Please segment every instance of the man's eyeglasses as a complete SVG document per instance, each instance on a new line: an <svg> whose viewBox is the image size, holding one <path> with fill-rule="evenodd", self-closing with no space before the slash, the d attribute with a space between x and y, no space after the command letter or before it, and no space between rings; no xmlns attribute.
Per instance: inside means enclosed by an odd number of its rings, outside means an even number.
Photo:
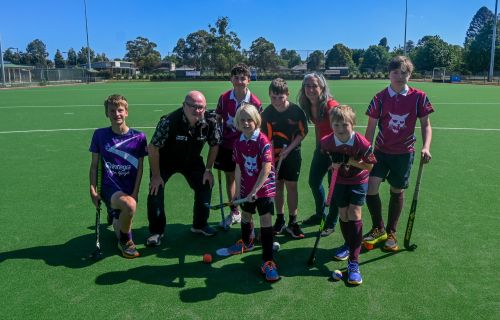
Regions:
<svg viewBox="0 0 500 320"><path fill-rule="evenodd" d="M206 106L204 105L192 104L186 101L184 101L185 105L186 105L191 108L194 109L198 110L202 110L205 109Z"/></svg>

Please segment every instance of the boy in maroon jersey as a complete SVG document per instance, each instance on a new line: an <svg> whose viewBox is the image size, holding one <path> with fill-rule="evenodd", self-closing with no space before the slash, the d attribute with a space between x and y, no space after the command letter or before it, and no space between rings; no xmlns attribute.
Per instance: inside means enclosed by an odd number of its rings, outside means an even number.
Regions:
<svg viewBox="0 0 500 320"><path fill-rule="evenodd" d="M365 242L372 245L385 240L383 248L389 251L397 251L399 248L396 237L396 230L404 202L404 191L407 187L414 158L414 145L416 138L414 134L417 117L420 121L423 144L421 152L421 159L426 163L431 160L430 148L432 135L432 131L429 116L434 110L427 96L423 91L409 87L407 84L413 70L413 64L406 56L395 56L389 64L389 71L390 85L374 96L366 112L369 117L365 136L369 141L373 141L376 127L380 128L375 143L375 155L378 161L370 174L368 190L366 202L372 218L372 229L363 237ZM390 185L390 194L388 220L387 226L384 226L382 215L382 206L379 194L379 186L386 178Z"/></svg>
<svg viewBox="0 0 500 320"><path fill-rule="evenodd" d="M272 216L274 212L275 180L275 173L273 167L273 160L272 147L268 138L260 131L261 117L256 107L250 104L243 103L238 110L235 117L235 125L241 133L240 137L234 144L233 158L236 164L235 173L236 191L234 200L238 198L246 198L248 202L241 205L242 211L241 229L242 239L227 249L229 254L239 254L253 250L254 246L251 236L253 229L252 216L257 210L260 218L260 231L262 247L262 262L261 270L267 281L272 282L279 280L276 264L273 260L273 237Z"/></svg>
<svg viewBox="0 0 500 320"><path fill-rule="evenodd" d="M234 88L223 93L219 98L216 113L222 124L222 145L220 145L214 167L225 172L226 182L226 188L229 199L233 199L235 194L235 164L232 158L234 144L239 138L241 133L236 129L236 125L234 119L236 112L242 103L249 103L255 106L261 114L262 111L261 102L248 88L251 74L249 68L244 64L236 64L231 71L231 82ZM231 206L231 212L223 223L228 226L241 221L241 216L237 206Z"/></svg>
<svg viewBox="0 0 500 320"><path fill-rule="evenodd" d="M365 201L368 184L369 172L376 160L373 154L370 142L362 135L353 131L355 123L355 115L350 106L342 105L330 110L330 121L334 133L325 136L321 141L321 151L330 154L333 163L332 168L338 171L333 197L333 203L338 206L341 231L346 243L335 253L335 258L339 260L345 260L349 257L348 266L348 282L357 285L362 284L362 278L359 269L359 254L361 250L362 238L362 216L361 209Z"/></svg>
<svg viewBox="0 0 500 320"><path fill-rule="evenodd" d="M307 120L304 111L296 104L289 102L288 98L289 94L287 82L280 78L276 78L271 83L269 87L269 95L272 103L262 112L262 132L267 135L268 139L272 142L274 153L275 166L277 179L276 186L275 206L277 211L277 217L273 228L274 234L281 234L284 229L295 239L301 239L305 237L297 221L298 195L298 182L301 166L301 142L308 133ZM285 186L287 193L287 201L289 212L289 222L286 227L284 215L285 193Z"/></svg>

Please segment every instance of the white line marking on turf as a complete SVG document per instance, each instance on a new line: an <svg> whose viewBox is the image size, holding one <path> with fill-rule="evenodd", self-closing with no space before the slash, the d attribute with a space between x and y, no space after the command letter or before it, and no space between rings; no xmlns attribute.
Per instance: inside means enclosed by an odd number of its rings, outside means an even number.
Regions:
<svg viewBox="0 0 500 320"><path fill-rule="evenodd" d="M71 112L67 112L63 114L67 115L72 115L75 113Z"/></svg>
<svg viewBox="0 0 500 320"><path fill-rule="evenodd" d="M63 108L86 107L102 107L102 104L87 104L85 105L36 105L14 106L0 106L0 109L5 109L28 108ZM432 101L433 105L500 105L500 102L440 102ZM181 103L131 103L130 106L177 106L181 107ZM370 103L364 102L346 102L346 104L351 105L367 105ZM271 103L267 101L263 101L263 106L267 106ZM207 103L208 106L215 105L217 103Z"/></svg>
<svg viewBox="0 0 500 320"><path fill-rule="evenodd" d="M4 131L0 131L0 134L27 133L50 132L81 131L88 131L98 129L96 128L67 128L63 129L42 129L26 130ZM468 131L485 131L500 132L500 129L496 128L459 128L437 127L432 127L432 129L441 130L452 130L461 131L459 130ZM154 129L157 127L133 127L136 129L141 129L139 130L148 129ZM357 125L356 127L362 128L366 128L366 126ZM307 127L315 127L310 125ZM416 127L416 129L420 129L420 127Z"/></svg>

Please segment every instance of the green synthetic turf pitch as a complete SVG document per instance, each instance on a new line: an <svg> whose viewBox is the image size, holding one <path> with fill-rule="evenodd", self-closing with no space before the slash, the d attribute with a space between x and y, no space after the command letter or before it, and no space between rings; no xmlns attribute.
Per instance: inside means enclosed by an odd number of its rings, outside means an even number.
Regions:
<svg viewBox="0 0 500 320"><path fill-rule="evenodd" d="M376 249L360 256L364 284L353 289L342 282L328 281L331 271L344 267L346 263L332 261L334 249L342 244L340 231L320 241L315 267L308 269L306 264L317 230L316 226L305 227L306 240L292 240L287 236L277 236L282 248L276 256L282 280L274 284L267 284L258 271L262 250L222 259L215 256L215 250L229 245L240 238L239 225L210 239L190 233L193 194L181 175L174 176L166 186L167 234L160 248L150 249L143 246L147 234L146 200L149 167L147 161L133 232L141 257L131 261L119 256L112 229L103 227L100 234L105 258L96 263L85 258L94 250L94 209L89 198L88 175L90 156L88 150L93 128L107 126L102 101L111 93L123 93L130 103L128 125L145 131L149 139L161 115L177 108L188 90L197 89L205 92L210 107L214 107L220 93L230 87L230 82L174 82L170 83L117 83L8 90L0 90L0 144L2 148L0 175L0 290L2 319L90 319L94 318L229 319L239 318L326 319L497 319L500 314L500 279L498 269L500 258L497 241L500 223L498 187L500 183L500 91L499 87L421 83L411 83L427 92L437 111L430 117L433 128L432 161L424 170L412 241L418 245L417 251L388 254ZM332 81L330 86L335 98L354 107L358 115L358 130L363 133L366 122L365 109L372 96L386 85L384 81ZM314 208L307 181L315 130L311 131L304 143L302 174L300 178L299 220L309 216ZM398 234L401 246L411 201L418 163L414 167ZM268 105L268 81L251 82L250 88ZM214 263L209 265L201 263L203 253L213 253ZM294 102L300 82L290 82L291 98ZM388 189L385 183L381 190L385 212L387 207ZM368 210L363 207L364 232L370 227ZM214 225L220 221L220 213L213 210L209 222ZM418 150L422 136L417 128ZM216 203L219 195L215 187L213 198Z"/></svg>

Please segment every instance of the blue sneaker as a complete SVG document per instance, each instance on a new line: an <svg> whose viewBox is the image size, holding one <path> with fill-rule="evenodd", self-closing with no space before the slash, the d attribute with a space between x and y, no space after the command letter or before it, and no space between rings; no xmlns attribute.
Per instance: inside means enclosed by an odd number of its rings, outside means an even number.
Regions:
<svg viewBox="0 0 500 320"><path fill-rule="evenodd" d="M359 265L357 262L353 262L349 261L348 264L348 280L347 280L349 284L358 285L362 284L362 278L361 274L359 270Z"/></svg>
<svg viewBox="0 0 500 320"><path fill-rule="evenodd" d="M267 261L262 264L261 269L261 273L265 275L265 277L266 281L271 282L275 282L281 279L277 271L277 269L276 264L272 261Z"/></svg>
<svg viewBox="0 0 500 320"><path fill-rule="evenodd" d="M349 247L345 244L344 244L337 250L334 256L334 259L341 261L344 261L348 259L349 257Z"/></svg>
<svg viewBox="0 0 500 320"><path fill-rule="evenodd" d="M243 240L239 239L236 243L226 249L229 255L241 254L246 252L251 251L254 249L254 245L253 242L252 242L247 245L245 244Z"/></svg>

